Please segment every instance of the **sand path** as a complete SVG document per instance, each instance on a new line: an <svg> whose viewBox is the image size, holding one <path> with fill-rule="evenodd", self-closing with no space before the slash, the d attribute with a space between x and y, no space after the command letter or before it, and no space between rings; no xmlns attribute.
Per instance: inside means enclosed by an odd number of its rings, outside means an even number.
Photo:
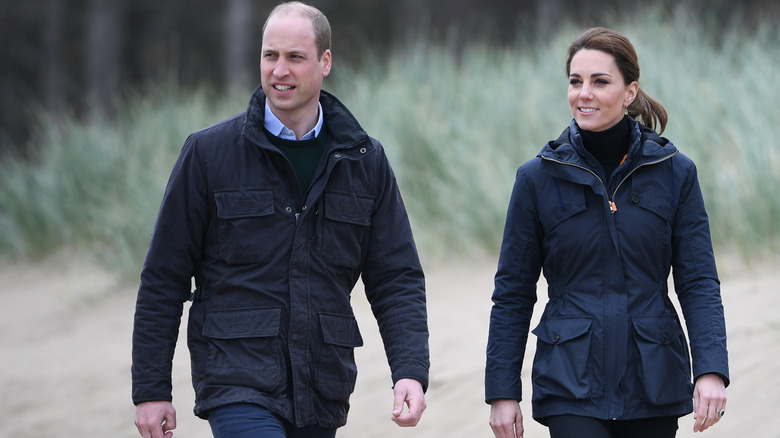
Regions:
<svg viewBox="0 0 780 438"><path fill-rule="evenodd" d="M39 263L5 263L0 265L0 295L5 303L0 308L0 437L69 437L99 434L119 438L138 436L132 421L134 409L130 401L130 342L136 285L121 281L81 257L65 256ZM366 345L357 351L359 378L348 425L339 432L340 438L407 437L493 437L487 425L489 408L483 401L483 371L494 261L460 263L429 269L428 279L432 366L427 411L416 429L401 429L389 420L392 403L389 373L375 324L364 296L356 290L354 305ZM780 271L770 267L722 274L729 340L732 379L727 414L719 425L700 435L692 433L692 416L681 418L679 437L779 437L780 429ZM208 425L191 414L193 395L189 379L188 355L182 339L175 358L174 371L175 404L179 423L174 436L189 438L210 438ZM527 418L526 438L549 437L546 429ZM525 414L530 415L530 401L521 404ZM530 343L527 364L534 349Z"/></svg>

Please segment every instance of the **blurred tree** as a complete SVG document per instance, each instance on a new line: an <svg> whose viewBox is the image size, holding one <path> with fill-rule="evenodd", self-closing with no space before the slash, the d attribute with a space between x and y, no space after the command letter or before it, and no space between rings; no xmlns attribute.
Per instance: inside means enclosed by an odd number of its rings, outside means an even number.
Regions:
<svg viewBox="0 0 780 438"><path fill-rule="evenodd" d="M85 76L84 83L86 94L86 100L91 109L90 113L104 113L112 118L120 91L119 87L124 59L124 48L123 44L125 36L123 24L124 14L124 0L89 0L86 16L85 61Z"/></svg>
<svg viewBox="0 0 780 438"><path fill-rule="evenodd" d="M254 2L250 0L228 0L226 6L227 10L225 14L224 25L223 74L225 84L230 88L242 89L250 85L250 79L254 70L259 69L259 52L260 41L250 37L253 25L259 26L254 19Z"/></svg>
<svg viewBox="0 0 780 438"><path fill-rule="evenodd" d="M109 116L126 93L153 88L165 81L184 90L199 86L210 86L218 91L226 88L254 86L257 76L262 25L268 13L280 0L0 0L0 159L3 151L23 151L40 108L83 115L93 111ZM664 7L670 12L681 6L687 9L691 18L711 21L712 38L718 39L718 29L729 21L740 20L748 33L757 19L780 18L780 0L743 0L738 3L727 0L589 0L395 0L307 0L327 14L332 24L334 56L340 65L347 63L359 66L365 53L377 54L369 61L374 62L384 54L419 38L446 43L455 50L475 40L499 44L513 44L518 35L549 38L561 30L574 33L580 30L560 27L564 22L583 27L603 24L606 18L614 19L621 15L633 15L649 4Z"/></svg>
<svg viewBox="0 0 780 438"><path fill-rule="evenodd" d="M48 111L55 113L64 109L66 96L64 87L65 79L68 73L63 63L65 4L65 0L47 0L44 12L43 45L42 56L41 88L44 106Z"/></svg>
<svg viewBox="0 0 780 438"><path fill-rule="evenodd" d="M534 4L535 8L535 23L538 34L544 37L551 37L554 29L555 29L555 25L564 14L563 5L563 0L535 0Z"/></svg>

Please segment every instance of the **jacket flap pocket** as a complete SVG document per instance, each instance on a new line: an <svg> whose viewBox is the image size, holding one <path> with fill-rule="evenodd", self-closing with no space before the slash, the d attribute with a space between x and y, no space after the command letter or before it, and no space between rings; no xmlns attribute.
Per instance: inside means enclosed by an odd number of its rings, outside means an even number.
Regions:
<svg viewBox="0 0 780 438"><path fill-rule="evenodd" d="M274 210L272 189L250 189L215 192L214 195L217 208L217 216L222 219L235 219L240 218L265 216L273 214Z"/></svg>
<svg viewBox="0 0 780 438"><path fill-rule="evenodd" d="M548 229L553 229L570 218L580 213L586 209L585 192L585 188L581 185L553 177L552 181L556 195L553 202L549 202L541 203L540 207L544 220L544 226Z"/></svg>
<svg viewBox="0 0 780 438"><path fill-rule="evenodd" d="M325 194L325 199L326 207L325 212L326 218L335 221L349 223L364 226L370 225L370 221L373 204L372 198L351 194L330 192Z"/></svg>
<svg viewBox="0 0 780 438"><path fill-rule="evenodd" d="M363 345L363 340L359 330L358 324L355 317L348 315L320 314L320 321L323 334L323 341L326 343L346 347L359 347Z"/></svg>
<svg viewBox="0 0 780 438"><path fill-rule="evenodd" d="M216 339L230 339L260 337L271 337L278 336L280 327L281 308L252 308L219 310L207 313L203 329L203 335Z"/></svg>
<svg viewBox="0 0 780 438"><path fill-rule="evenodd" d="M633 318L633 323L636 333L642 338L648 341L659 344L667 344L678 339L683 333L681 328L675 316L661 315L657 316L642 316Z"/></svg>
<svg viewBox="0 0 780 438"><path fill-rule="evenodd" d="M633 175L630 202L648 211L653 213L669 222L673 220L676 211L674 195L672 191L674 187L672 176L669 174L669 179L659 178L656 173L638 171Z"/></svg>
<svg viewBox="0 0 780 438"><path fill-rule="evenodd" d="M592 317L553 317L542 321L532 332L535 335L541 340L547 343L552 344L565 342L579 337L585 334L590 330L592 323Z"/></svg>

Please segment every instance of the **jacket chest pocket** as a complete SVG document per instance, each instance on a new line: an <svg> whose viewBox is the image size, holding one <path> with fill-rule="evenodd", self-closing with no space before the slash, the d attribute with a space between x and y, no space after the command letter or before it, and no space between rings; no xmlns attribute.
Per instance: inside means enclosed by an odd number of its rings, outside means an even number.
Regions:
<svg viewBox="0 0 780 438"><path fill-rule="evenodd" d="M580 223L573 224L569 220L584 211L587 207L585 195L586 186L564 180L553 178L550 185L545 188L545 192L540 194L540 197L546 201L539 204L539 214L540 220L547 233L557 233L567 235L572 231L572 227L574 227L575 233L579 233Z"/></svg>
<svg viewBox="0 0 780 438"><path fill-rule="evenodd" d="M674 220L677 209L675 205L677 201L674 194L675 186L670 175L665 179L657 174L650 172L637 171L631 181L630 192L626 191L622 193L623 198L622 202L639 208L635 214L643 216L631 219L642 221L649 226L653 226L657 229L669 229ZM631 209L626 211L631 214Z"/></svg>
<svg viewBox="0 0 780 438"><path fill-rule="evenodd" d="M371 222L371 215L373 207L373 199L369 197L347 193L327 192L318 214L316 252L330 264L350 268L358 268L363 258L364 252L364 242L368 235Z"/></svg>
<svg viewBox="0 0 780 438"><path fill-rule="evenodd" d="M277 229L283 222L274 217L274 204L273 193L271 189L259 188L214 192L218 224L217 229L220 255L227 263L234 264L259 263L267 263L278 248L281 241L281 230Z"/></svg>

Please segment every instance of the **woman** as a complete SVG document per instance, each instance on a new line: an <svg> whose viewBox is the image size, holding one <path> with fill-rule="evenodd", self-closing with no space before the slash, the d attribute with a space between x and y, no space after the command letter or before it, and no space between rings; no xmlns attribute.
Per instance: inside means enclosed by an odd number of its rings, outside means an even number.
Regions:
<svg viewBox="0 0 780 438"><path fill-rule="evenodd" d="M694 431L703 431L719 421L725 413L728 376L725 323L707 218L694 163L653 129L663 132L668 118L662 105L640 90L638 59L629 39L607 28L592 28L576 39L569 48L566 69L569 81L568 98L574 119L558 139L548 143L535 158L519 167L509 206L495 282L487 352L486 399L491 405L490 424L496 437L523 437L523 418L519 405L521 398L521 369L540 270L548 282L548 301L538 326L532 332L538 337L533 369L533 418L549 427L551 437L674 437L678 426L678 417L694 411ZM690 352L679 318L668 295L667 282L670 270L688 329Z"/></svg>

